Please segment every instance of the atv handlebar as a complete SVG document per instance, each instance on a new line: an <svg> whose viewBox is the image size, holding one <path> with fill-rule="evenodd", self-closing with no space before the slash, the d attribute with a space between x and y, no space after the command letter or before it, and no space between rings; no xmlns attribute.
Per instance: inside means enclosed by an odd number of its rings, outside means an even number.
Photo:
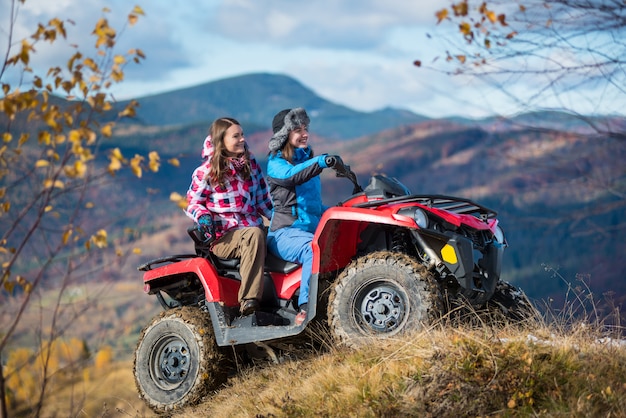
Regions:
<svg viewBox="0 0 626 418"><path fill-rule="evenodd" d="M355 173L351 170L349 165L346 165L340 157L335 155L327 155L325 158L325 162L328 167L333 168L336 172L336 177L344 177L349 179L354 185L353 194L359 193L363 191L363 190L358 183L358 180Z"/></svg>

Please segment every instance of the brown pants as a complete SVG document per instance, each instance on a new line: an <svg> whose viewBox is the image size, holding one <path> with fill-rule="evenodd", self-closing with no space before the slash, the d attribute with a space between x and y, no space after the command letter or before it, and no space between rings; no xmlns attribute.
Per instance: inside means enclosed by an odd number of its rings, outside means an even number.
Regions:
<svg viewBox="0 0 626 418"><path fill-rule="evenodd" d="M215 255L221 258L240 258L240 274L242 278L238 296L239 301L250 299L256 299L261 302L263 291L263 275L266 252L266 235L263 229L256 227L244 227L227 233L214 243L211 250Z"/></svg>

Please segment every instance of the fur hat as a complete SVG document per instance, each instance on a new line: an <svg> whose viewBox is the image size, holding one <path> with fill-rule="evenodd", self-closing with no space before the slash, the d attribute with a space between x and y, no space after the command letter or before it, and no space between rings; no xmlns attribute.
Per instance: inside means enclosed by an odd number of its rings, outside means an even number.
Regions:
<svg viewBox="0 0 626 418"><path fill-rule="evenodd" d="M310 120L304 108L295 108L293 109L285 109L277 113L273 118L272 127L274 135L272 137L269 142L269 148L270 152L275 152L283 148L288 138L290 132L295 129L302 126L309 126Z"/></svg>

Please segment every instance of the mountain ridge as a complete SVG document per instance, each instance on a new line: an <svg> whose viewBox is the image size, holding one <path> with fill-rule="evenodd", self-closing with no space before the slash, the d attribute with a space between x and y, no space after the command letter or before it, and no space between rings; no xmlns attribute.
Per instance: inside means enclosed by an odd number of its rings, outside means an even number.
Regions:
<svg viewBox="0 0 626 418"><path fill-rule="evenodd" d="M285 75L265 73L256 73L227 78L177 90L139 98L140 106L137 110L136 122L146 125L166 126L171 125L209 124L215 119L222 116L233 116L243 124L262 127L269 129L274 115L284 108L305 107L312 120L312 129L321 135L336 139L353 138L401 124L419 122L429 119L406 110L387 108L372 112L361 112L334 103L322 98L298 81ZM122 101L118 105L125 106L129 101ZM177 108L180 112L170 112Z"/></svg>

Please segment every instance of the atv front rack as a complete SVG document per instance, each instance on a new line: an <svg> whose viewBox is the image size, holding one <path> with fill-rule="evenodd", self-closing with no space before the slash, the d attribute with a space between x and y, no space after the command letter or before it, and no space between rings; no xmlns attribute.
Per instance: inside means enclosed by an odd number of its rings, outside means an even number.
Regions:
<svg viewBox="0 0 626 418"><path fill-rule="evenodd" d="M497 216L497 212L493 210L467 199L443 195L409 195L377 200L356 204L353 207L364 208L376 207L384 205L400 203L417 203L430 208L434 208L451 212L458 214L465 214L475 216L483 220L492 219Z"/></svg>

